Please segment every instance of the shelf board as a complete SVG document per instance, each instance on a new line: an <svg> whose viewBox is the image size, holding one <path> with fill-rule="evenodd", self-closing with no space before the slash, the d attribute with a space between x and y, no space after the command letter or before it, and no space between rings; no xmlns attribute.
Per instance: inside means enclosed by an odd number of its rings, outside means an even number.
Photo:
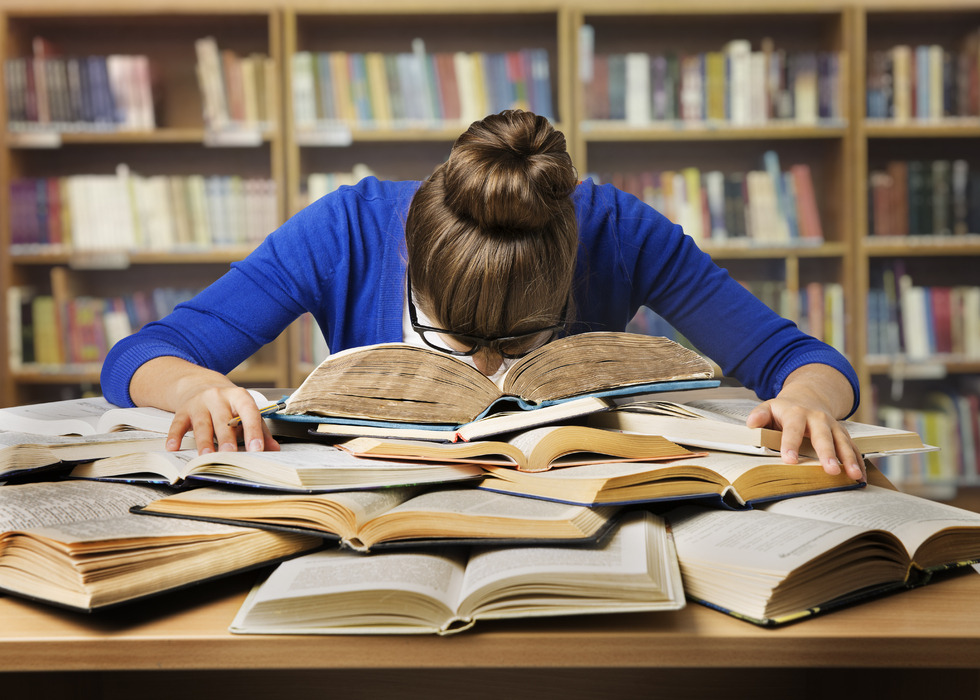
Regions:
<svg viewBox="0 0 980 700"><path fill-rule="evenodd" d="M69 145L161 144L199 144L223 147L253 147L277 139L276 132L270 129L233 131L216 133L200 127L160 128L144 131L62 131L42 130L8 131L5 137L7 146L13 149L49 149Z"/></svg>
<svg viewBox="0 0 980 700"><path fill-rule="evenodd" d="M847 132L847 126L838 123L809 125L793 123L770 122L762 125L736 126L729 124L715 124L708 122L691 122L675 121L667 123L636 126L620 122L596 121L584 121L580 127L582 135L587 142L658 141L688 140L697 141L723 141L784 139L788 140L827 139L842 138Z"/></svg>
<svg viewBox="0 0 980 700"><path fill-rule="evenodd" d="M444 142L450 144L471 125L465 122L456 123L436 123L402 128L396 127L351 126L342 124L316 129L296 132L295 139L298 146L308 148L345 146L359 142ZM560 123L554 123L555 128L559 130L564 129Z"/></svg>
<svg viewBox="0 0 980 700"><path fill-rule="evenodd" d="M846 244L833 242L816 245L798 245L788 244L783 246L767 244L752 244L748 245L715 243L705 241L698 245L702 250L710 255L715 259L782 259L790 257L807 258L827 258L843 256L847 251Z"/></svg>
<svg viewBox="0 0 980 700"><path fill-rule="evenodd" d="M965 117L936 120L913 120L902 122L896 122L892 120L867 120L864 124L864 132L867 138L973 138L980 137L980 117Z"/></svg>
<svg viewBox="0 0 980 700"><path fill-rule="evenodd" d="M931 236L882 236L865 238L861 243L864 253L870 257L965 256L980 256L980 234L967 234L965 235Z"/></svg>
<svg viewBox="0 0 980 700"><path fill-rule="evenodd" d="M980 358L965 357L958 355L942 354L919 360L912 360L899 356L894 357L874 356L867 357L865 363L867 369L872 375L885 376L891 376L904 379L940 379L951 374L975 374L980 373Z"/></svg>
<svg viewBox="0 0 980 700"><path fill-rule="evenodd" d="M249 246L180 251L94 251L72 252L44 252L11 255L14 265L36 265L40 266L65 265L74 269L123 269L132 265L203 264L228 264L242 259L254 249Z"/></svg>

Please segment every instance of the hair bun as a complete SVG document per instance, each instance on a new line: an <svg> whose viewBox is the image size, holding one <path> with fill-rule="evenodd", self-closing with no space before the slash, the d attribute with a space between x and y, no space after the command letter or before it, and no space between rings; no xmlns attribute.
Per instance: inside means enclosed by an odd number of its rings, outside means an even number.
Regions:
<svg viewBox="0 0 980 700"><path fill-rule="evenodd" d="M545 228L566 206L577 179L575 169L567 153L565 138L543 117L519 110L508 110L476 122L458 138L443 171L445 186L445 204L458 216L470 219L485 231L521 231Z"/></svg>

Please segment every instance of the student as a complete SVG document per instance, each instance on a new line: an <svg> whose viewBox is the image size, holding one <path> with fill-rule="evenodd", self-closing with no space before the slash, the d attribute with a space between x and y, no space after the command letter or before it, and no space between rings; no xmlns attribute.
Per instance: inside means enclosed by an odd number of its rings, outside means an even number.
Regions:
<svg viewBox="0 0 980 700"><path fill-rule="evenodd" d="M540 116L517 110L489 116L460 135L447 160L424 182L388 182L370 178L320 198L271 234L255 251L192 300L113 346L102 369L102 388L107 399L119 405L152 405L175 412L170 443L193 429L199 451L235 450L240 436L247 450L277 449L249 395L224 376L306 311L313 314L331 350L403 340L465 354L486 375L496 375L513 359L568 331L623 330L641 304L651 307L722 368L765 400L747 420L751 426L772 425L783 429L782 457L794 464L803 436L808 435L826 471L863 479L862 459L838 420L851 414L858 404L858 379L844 357L771 311L712 262L679 227L636 198L607 185L579 183L562 135ZM240 429L226 425L235 415L242 416Z"/></svg>

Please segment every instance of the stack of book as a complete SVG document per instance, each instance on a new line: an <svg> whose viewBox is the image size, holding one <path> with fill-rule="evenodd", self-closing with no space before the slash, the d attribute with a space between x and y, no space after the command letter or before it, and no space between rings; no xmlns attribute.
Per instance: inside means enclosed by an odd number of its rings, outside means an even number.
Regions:
<svg viewBox="0 0 980 700"><path fill-rule="evenodd" d="M980 516L825 472L816 460L790 465L780 462L778 431L746 428L744 417L754 402L715 400L711 370L696 353L659 338L641 338L624 334L585 334L554 342L513 365L507 389L464 400L464 392L481 393L456 358L400 343L362 348L329 357L265 420L283 442L281 452L164 452L159 449L171 415L155 409L114 409L101 398L0 410L0 498L0 589L73 608L101 609L250 567L277 565L252 591L229 629L242 633L455 633L487 619L679 609L688 597L760 624L777 624L863 597L926 582L933 570L980 558ZM434 382L461 399L424 411L437 423L414 420L421 439L367 435L370 427L403 430L417 393ZM861 450L928 450L913 432L847 424ZM429 368L404 381L384 382L393 366ZM361 401L356 376L375 385L377 401ZM566 369L583 365L585 378L566 371L533 370L556 362ZM836 562L848 562L853 575L839 577ZM485 410L490 403L514 409L506 414ZM460 439L476 427L484 439ZM577 420L554 415L564 405ZM730 585L736 569L742 585Z"/></svg>

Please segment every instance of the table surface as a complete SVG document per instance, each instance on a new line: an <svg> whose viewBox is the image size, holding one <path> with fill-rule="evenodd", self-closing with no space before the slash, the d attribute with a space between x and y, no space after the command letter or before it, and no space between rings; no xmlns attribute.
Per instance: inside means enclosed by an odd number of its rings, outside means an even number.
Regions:
<svg viewBox="0 0 980 700"><path fill-rule="evenodd" d="M901 592L776 629L763 629L691 602L681 611L479 622L469 631L447 637L423 635L369 636L293 636L231 635L227 630L256 574L238 575L101 612L84 614L10 597L0 597L0 671L41 671L205 669L510 668L713 668L844 667L980 669L980 576L971 568L947 574L925 587Z"/></svg>

